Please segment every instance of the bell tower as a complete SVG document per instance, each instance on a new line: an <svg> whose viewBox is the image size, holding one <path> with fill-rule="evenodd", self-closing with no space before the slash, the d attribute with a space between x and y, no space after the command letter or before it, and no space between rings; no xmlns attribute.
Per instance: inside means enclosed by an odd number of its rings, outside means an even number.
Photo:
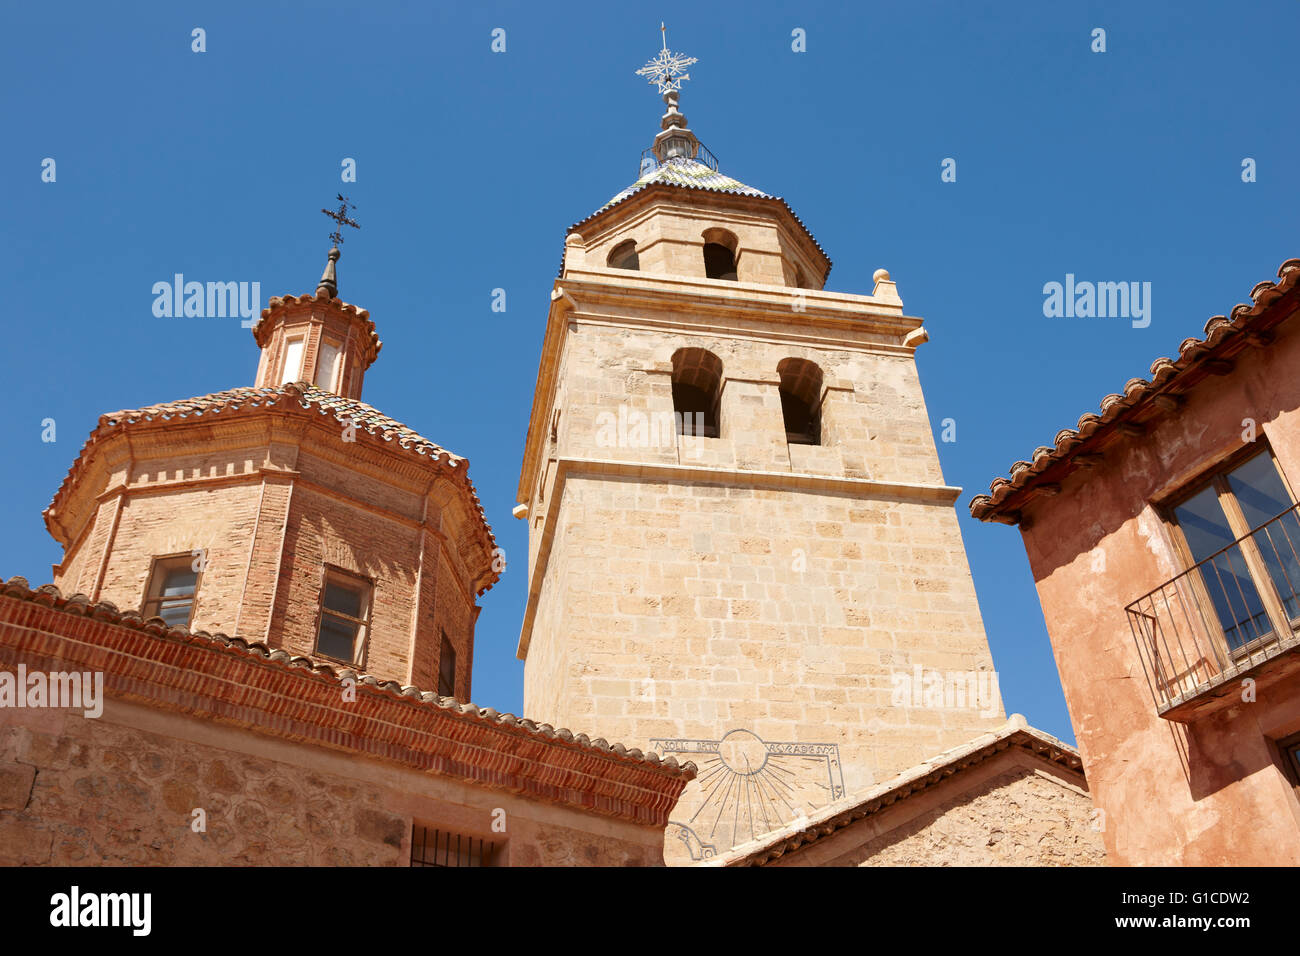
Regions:
<svg viewBox="0 0 1300 956"><path fill-rule="evenodd" d="M568 231L561 275L552 291L515 512L529 523L529 588L518 653L525 662L525 713L558 726L582 726L629 745L695 761L701 769L674 811L665 854L671 863L717 854L932 757L1004 722L990 657L954 508L959 489L944 484L913 355L928 337L918 318L907 316L893 279L878 269L870 296L827 291L830 260L786 202L722 174L679 110L680 85L692 60L670 52L666 47L641 73L658 86L668 108L636 182ZM995 693L961 703L912 684L954 675Z"/></svg>
<svg viewBox="0 0 1300 956"><path fill-rule="evenodd" d="M496 583L504 566L468 471L468 462L361 400L363 377L383 347L368 311L338 298L338 229L315 294L273 296L251 331L261 353L254 385L102 415L45 514L46 527L65 550L53 582L66 593L83 593L90 602L110 601L159 631L222 633L286 656L463 701L470 699L477 598ZM346 199L332 218L349 226Z"/></svg>

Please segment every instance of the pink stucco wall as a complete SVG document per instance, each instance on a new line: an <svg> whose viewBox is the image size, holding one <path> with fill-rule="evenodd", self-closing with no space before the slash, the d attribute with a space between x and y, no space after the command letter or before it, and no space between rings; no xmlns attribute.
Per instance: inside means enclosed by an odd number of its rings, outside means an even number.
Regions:
<svg viewBox="0 0 1300 956"><path fill-rule="evenodd" d="M1206 378L1190 392L1185 406L1163 417L1145 436L1116 438L1094 469L1078 469L1063 481L1059 495L1038 497L1022 512L1031 519L1022 532L1093 797L1102 812L1108 861L1120 865L1300 864L1300 801L1280 765L1273 741L1300 732L1300 675L1259 686L1256 702L1240 702L1182 724L1158 716L1124 607L1186 570L1167 525L1152 503L1187 485L1243 446L1244 418L1257 422L1258 441L1270 444L1293 491L1300 486L1300 323L1283 324L1271 346L1241 353L1231 374Z"/></svg>

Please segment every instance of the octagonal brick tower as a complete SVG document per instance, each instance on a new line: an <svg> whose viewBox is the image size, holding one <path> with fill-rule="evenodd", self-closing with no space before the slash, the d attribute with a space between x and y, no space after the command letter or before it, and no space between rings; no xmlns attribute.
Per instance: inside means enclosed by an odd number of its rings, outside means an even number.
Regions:
<svg viewBox="0 0 1300 956"><path fill-rule="evenodd" d="M880 269L871 296L826 291L830 261L787 203L725 175L687 126L671 91L659 134L637 181L568 231L561 274L553 287L515 511L529 522L529 590L517 656L525 660L525 712L558 725L591 727L611 739L697 761L702 770L675 810L665 853L675 863L708 857L1001 725L1004 710L989 678L992 664L954 508L959 489L944 484L914 361L914 348L928 338L919 319L905 315L894 282ZM925 706L920 691L899 700L900 680L970 674L995 692L965 706Z"/></svg>
<svg viewBox="0 0 1300 956"><path fill-rule="evenodd" d="M254 385L102 416L45 513L46 527L65 549L53 581L61 589L163 618L170 625L234 636L317 661L469 700L478 596L497 581L501 567L491 532L467 471L469 463L360 401L363 376L382 348L367 312L337 298L336 247L314 295L273 297L252 331L262 353Z"/></svg>

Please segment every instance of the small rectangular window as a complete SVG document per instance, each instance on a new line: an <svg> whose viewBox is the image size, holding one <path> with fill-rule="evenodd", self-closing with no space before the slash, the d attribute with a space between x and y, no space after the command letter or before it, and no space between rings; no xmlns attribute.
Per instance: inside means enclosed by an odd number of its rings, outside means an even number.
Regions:
<svg viewBox="0 0 1300 956"><path fill-rule="evenodd" d="M285 384L300 381L302 377L302 368L305 339L300 337L288 340L285 347L285 353L280 384Z"/></svg>
<svg viewBox="0 0 1300 956"><path fill-rule="evenodd" d="M191 623L200 574L194 567L198 560L189 554L155 559L142 611L145 618L160 617L170 626L188 628Z"/></svg>
<svg viewBox="0 0 1300 956"><path fill-rule="evenodd" d="M337 380L339 358L341 353L341 348L338 343L327 340L321 343L317 365L317 372L315 384L322 389L333 392L338 390Z"/></svg>
<svg viewBox="0 0 1300 956"><path fill-rule="evenodd" d="M438 695L446 697L455 697L456 657L455 652L444 630L441 637L439 664Z"/></svg>
<svg viewBox="0 0 1300 956"><path fill-rule="evenodd" d="M364 580L335 571L327 571L322 589L319 627L315 653L349 663L355 663L360 660L368 623L370 584Z"/></svg>

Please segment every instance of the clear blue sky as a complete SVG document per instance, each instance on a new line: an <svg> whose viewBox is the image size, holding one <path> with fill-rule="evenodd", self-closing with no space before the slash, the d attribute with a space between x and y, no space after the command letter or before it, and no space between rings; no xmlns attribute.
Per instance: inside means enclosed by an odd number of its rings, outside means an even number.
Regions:
<svg viewBox="0 0 1300 956"><path fill-rule="evenodd" d="M917 353L936 440L944 417L957 420L957 442L938 445L947 482L966 489L957 507L1007 707L1048 732L1074 740L1018 531L969 519L968 498L1165 354L1299 252L1293 182L1300 132L1287 112L1295 101L1298 3L968 3L465 4L433 10L421 3L55 3L8 5L0 64L6 197L0 253L6 319L3 437L1 573L45 583L59 552L39 517L100 413L251 384L259 353L237 319L155 319L151 285L178 272L195 279L261 281L262 296L311 292L323 266L330 223L317 211L342 188L356 200L362 231L349 236L339 268L341 297L370 309L386 347L366 381L366 401L472 461L471 473L514 568L483 600L475 659L475 702L519 712L523 669L514 656L525 591L525 525L510 517L546 312L566 230L635 178L639 154L656 132L663 104L634 71L659 49L659 20L668 20L670 46L699 58L681 106L726 173L789 201L836 263L829 288L869 293L875 268L889 268L910 314L924 317L933 339ZM1151 281L1153 322L1142 330L1121 319L1044 318L1042 285L1069 274L1096 281ZM358 182L342 186L342 158L357 159ZM58 442L42 444L40 421L56 418ZM1257 160L1258 182L1241 182L1242 158ZM206 29L207 53L191 53L192 28ZM1093 28L1107 30L1107 53L1090 52ZM940 162L957 160L957 182L940 182ZM43 158L57 160L57 182L41 183ZM489 50L494 27L506 29L506 53ZM505 314L489 310L496 287L508 290ZM794 28L806 30L807 53L791 52Z"/></svg>

